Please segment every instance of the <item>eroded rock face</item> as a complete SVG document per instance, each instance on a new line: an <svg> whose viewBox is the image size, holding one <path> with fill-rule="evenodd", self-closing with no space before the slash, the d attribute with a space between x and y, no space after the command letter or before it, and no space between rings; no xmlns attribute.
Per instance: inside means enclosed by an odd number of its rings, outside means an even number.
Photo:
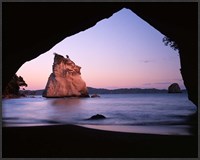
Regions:
<svg viewBox="0 0 200 160"><path fill-rule="evenodd" d="M52 72L49 78L45 89L43 93L43 97L49 97L47 98L54 97L74 97L72 96L79 97L89 97L86 85L86 83L82 80L80 71L81 67L77 66L73 61L68 58L65 58L61 55L55 54L53 66L53 74Z"/></svg>
<svg viewBox="0 0 200 160"><path fill-rule="evenodd" d="M168 88L168 93L181 93L181 90L178 84L176 83L171 84Z"/></svg>

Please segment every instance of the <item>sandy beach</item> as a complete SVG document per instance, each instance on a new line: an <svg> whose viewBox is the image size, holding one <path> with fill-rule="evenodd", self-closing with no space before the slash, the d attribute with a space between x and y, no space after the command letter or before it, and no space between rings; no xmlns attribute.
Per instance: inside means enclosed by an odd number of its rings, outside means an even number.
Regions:
<svg viewBox="0 0 200 160"><path fill-rule="evenodd" d="M149 134L129 133L117 132L97 130L74 125L54 125L50 126L24 127L2 127L2 152L3 158L56 158L75 157L73 158L90 157L102 158L111 157L128 157L155 158L157 157L162 158L187 158L192 157L194 158L198 156L198 136L164 135Z"/></svg>

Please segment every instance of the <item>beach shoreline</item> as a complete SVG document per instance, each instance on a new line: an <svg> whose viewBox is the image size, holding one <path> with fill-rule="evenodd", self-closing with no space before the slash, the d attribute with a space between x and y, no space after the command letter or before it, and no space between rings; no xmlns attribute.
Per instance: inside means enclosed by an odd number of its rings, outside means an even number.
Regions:
<svg viewBox="0 0 200 160"><path fill-rule="evenodd" d="M21 127L2 127L2 157L5 158L73 158L82 158L86 157L97 158L125 157L130 158L194 158L198 157L198 135L165 135L151 134L131 133L127 133L101 130L93 129L75 125L47 125L49 126Z"/></svg>

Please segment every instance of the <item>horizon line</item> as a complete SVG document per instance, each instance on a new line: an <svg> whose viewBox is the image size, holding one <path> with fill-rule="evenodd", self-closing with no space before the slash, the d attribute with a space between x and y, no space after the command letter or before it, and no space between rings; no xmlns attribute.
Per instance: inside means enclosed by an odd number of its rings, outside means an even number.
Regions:
<svg viewBox="0 0 200 160"><path fill-rule="evenodd" d="M163 90L169 90L167 88L163 89L153 88L147 88L133 87L132 88L130 87L115 88L111 88L113 89L107 87L105 88L98 88L87 86L87 88L101 89L113 90L122 89L150 89ZM27 89L30 91L41 90L45 90L45 88L43 89ZM182 89L182 88L179 89L184 90L188 90L186 88ZM25 89L24 91L26 91ZM20 88L20 90L21 90L21 89Z"/></svg>

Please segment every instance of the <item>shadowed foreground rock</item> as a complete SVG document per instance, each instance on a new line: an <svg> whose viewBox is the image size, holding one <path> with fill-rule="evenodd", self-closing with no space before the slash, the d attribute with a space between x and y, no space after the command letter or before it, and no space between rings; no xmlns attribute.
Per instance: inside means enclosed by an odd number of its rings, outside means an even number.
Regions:
<svg viewBox="0 0 200 160"><path fill-rule="evenodd" d="M128 133L118 132L105 131L86 128L78 126L70 125L53 125L49 126L25 127L2 127L2 133L4 137L2 139L2 157L6 158L67 158L115 158L125 157L128 158L193 158L194 159L198 157L198 143L197 136L161 135Z"/></svg>
<svg viewBox="0 0 200 160"><path fill-rule="evenodd" d="M78 66L73 62L73 61L68 58L65 58L61 55L59 55L55 53L53 68L53 74L52 72L49 78L45 89L43 93L43 97L49 97L47 98L54 97L89 97L87 89L86 84L82 79L80 75L81 75L80 69L82 68Z"/></svg>
<svg viewBox="0 0 200 160"><path fill-rule="evenodd" d="M171 84L168 88L168 93L181 93L181 90L178 84L176 83Z"/></svg>

